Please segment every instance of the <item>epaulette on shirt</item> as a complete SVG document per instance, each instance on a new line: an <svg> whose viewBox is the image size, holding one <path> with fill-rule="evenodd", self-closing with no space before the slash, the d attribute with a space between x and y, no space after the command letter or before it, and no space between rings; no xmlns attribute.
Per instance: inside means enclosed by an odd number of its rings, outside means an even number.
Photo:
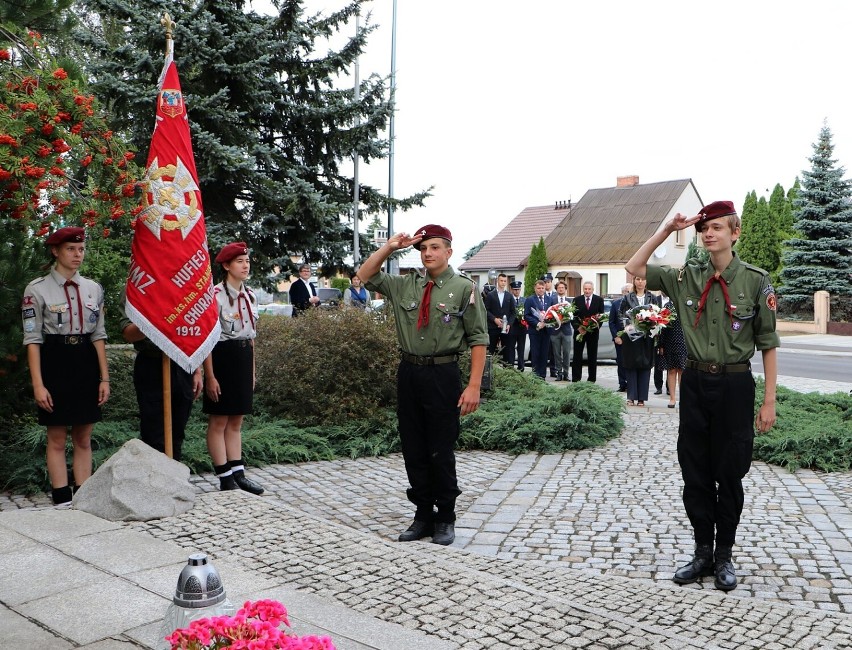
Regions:
<svg viewBox="0 0 852 650"><path fill-rule="evenodd" d="M748 263L741 261L741 265L746 268L763 276L767 276L770 274L766 270Z"/></svg>
<svg viewBox="0 0 852 650"><path fill-rule="evenodd" d="M30 282L29 284L31 285L35 285L40 283L44 281L48 276L43 276L38 278L37 278Z"/></svg>

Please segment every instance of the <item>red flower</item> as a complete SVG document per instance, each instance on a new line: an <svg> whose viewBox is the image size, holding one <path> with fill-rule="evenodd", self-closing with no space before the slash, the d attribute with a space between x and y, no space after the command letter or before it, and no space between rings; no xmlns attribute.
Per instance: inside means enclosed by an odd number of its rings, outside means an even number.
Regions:
<svg viewBox="0 0 852 650"><path fill-rule="evenodd" d="M59 176L63 176L65 175L65 171L58 167L54 166L50 168L50 172L52 175Z"/></svg>
<svg viewBox="0 0 852 650"><path fill-rule="evenodd" d="M41 178L45 174L46 170L44 167L40 167L27 165L23 167L25 175L32 178Z"/></svg>
<svg viewBox="0 0 852 650"><path fill-rule="evenodd" d="M11 55L9 51L5 49L0 49L0 60L7 60L5 61L11 60Z"/></svg>
<svg viewBox="0 0 852 650"><path fill-rule="evenodd" d="M87 155L81 160L81 164L83 167L87 167L92 161L92 157L91 155Z"/></svg>
<svg viewBox="0 0 852 650"><path fill-rule="evenodd" d="M18 141L11 136L7 134L0 134L0 144L5 144L9 145L13 147L18 147L19 145Z"/></svg>
<svg viewBox="0 0 852 650"><path fill-rule="evenodd" d="M103 237L107 238L110 234L110 229L106 228L104 228L103 231Z"/></svg>
<svg viewBox="0 0 852 650"><path fill-rule="evenodd" d="M63 139L59 138L53 141L53 150L58 153L62 153L70 150L71 148Z"/></svg>
<svg viewBox="0 0 852 650"><path fill-rule="evenodd" d="M45 145L42 145L37 151L38 156L41 157L46 157L51 154L51 149Z"/></svg>
<svg viewBox="0 0 852 650"><path fill-rule="evenodd" d="M127 160L131 160L135 158L135 153L129 151L124 153L124 158Z"/></svg>
<svg viewBox="0 0 852 650"><path fill-rule="evenodd" d="M4 169L0 168L0 181L4 181L7 180L12 177L12 173Z"/></svg>
<svg viewBox="0 0 852 650"><path fill-rule="evenodd" d="M75 124L74 124L71 129L70 129L73 134L79 134L82 130L83 126L83 122L79 122Z"/></svg>
<svg viewBox="0 0 852 650"><path fill-rule="evenodd" d="M65 70L61 68L57 68L53 73L53 77L57 79L67 79L67 74Z"/></svg>
<svg viewBox="0 0 852 650"><path fill-rule="evenodd" d="M43 135L48 136L52 134L54 130L54 125L50 123L46 123L42 126L41 130Z"/></svg>

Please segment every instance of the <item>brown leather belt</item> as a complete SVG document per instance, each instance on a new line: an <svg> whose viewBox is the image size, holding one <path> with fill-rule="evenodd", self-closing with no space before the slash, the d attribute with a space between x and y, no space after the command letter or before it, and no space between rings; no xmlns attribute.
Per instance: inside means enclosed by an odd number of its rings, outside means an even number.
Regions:
<svg viewBox="0 0 852 650"><path fill-rule="evenodd" d="M410 354L405 352L401 352L401 358L405 361L417 365L438 365L457 362L459 357L458 354L439 356L419 356Z"/></svg>
<svg viewBox="0 0 852 650"><path fill-rule="evenodd" d="M734 364L723 364L717 363L699 362L688 358L686 362L686 367L692 369L711 374L724 374L750 372L751 368L750 362Z"/></svg>

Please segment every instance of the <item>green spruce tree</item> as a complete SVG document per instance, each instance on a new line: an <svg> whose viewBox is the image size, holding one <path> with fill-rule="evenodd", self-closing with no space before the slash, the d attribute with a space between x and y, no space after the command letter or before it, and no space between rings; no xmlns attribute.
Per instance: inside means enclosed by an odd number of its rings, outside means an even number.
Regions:
<svg viewBox="0 0 852 650"><path fill-rule="evenodd" d="M844 171L833 158L832 133L826 125L821 130L818 141L813 145L814 153L809 159L812 164L810 171L803 171L802 187L795 201L794 224L799 237L788 240L784 258L784 267L781 278L783 284L782 295L794 305L803 303L812 297L815 291L825 290L834 295L852 296L852 202L852 193L849 182L843 179Z"/></svg>
<svg viewBox="0 0 852 650"><path fill-rule="evenodd" d="M163 62L164 33L158 19L167 8L177 24L174 35L176 61L187 106L211 246L215 248L228 240L239 239L250 243L255 281L269 286L292 270L291 254L321 265L323 274L344 268L344 260L352 251L351 201L354 180L340 168L356 154L366 163L385 157L388 145L382 137L392 111L385 80L373 74L362 81L357 102L353 88L339 89L340 81L351 70L373 27L367 24L335 51L327 40L349 31L364 0L354 0L330 15L304 15L302 0L281 0L278 15L267 16L251 11L243 0L181 0L167 4L161 0L81 0L87 12L80 40L99 55L89 68L97 88L116 116L116 129L128 133L146 161L154 112L155 85ZM360 184L361 216L366 219L388 207L388 198L371 186ZM398 211L421 204L427 192L393 202Z"/></svg>

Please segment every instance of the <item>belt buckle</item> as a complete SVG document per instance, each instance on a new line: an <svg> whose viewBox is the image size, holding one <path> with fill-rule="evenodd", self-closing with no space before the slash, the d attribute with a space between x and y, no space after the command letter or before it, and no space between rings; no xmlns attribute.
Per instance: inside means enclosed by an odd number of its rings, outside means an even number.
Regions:
<svg viewBox="0 0 852 650"><path fill-rule="evenodd" d="M68 335L66 338L66 342L71 345L77 345L80 341L80 337L77 335Z"/></svg>
<svg viewBox="0 0 852 650"><path fill-rule="evenodd" d="M722 371L722 365L718 363L710 363L708 366L708 372L711 374L720 374Z"/></svg>

